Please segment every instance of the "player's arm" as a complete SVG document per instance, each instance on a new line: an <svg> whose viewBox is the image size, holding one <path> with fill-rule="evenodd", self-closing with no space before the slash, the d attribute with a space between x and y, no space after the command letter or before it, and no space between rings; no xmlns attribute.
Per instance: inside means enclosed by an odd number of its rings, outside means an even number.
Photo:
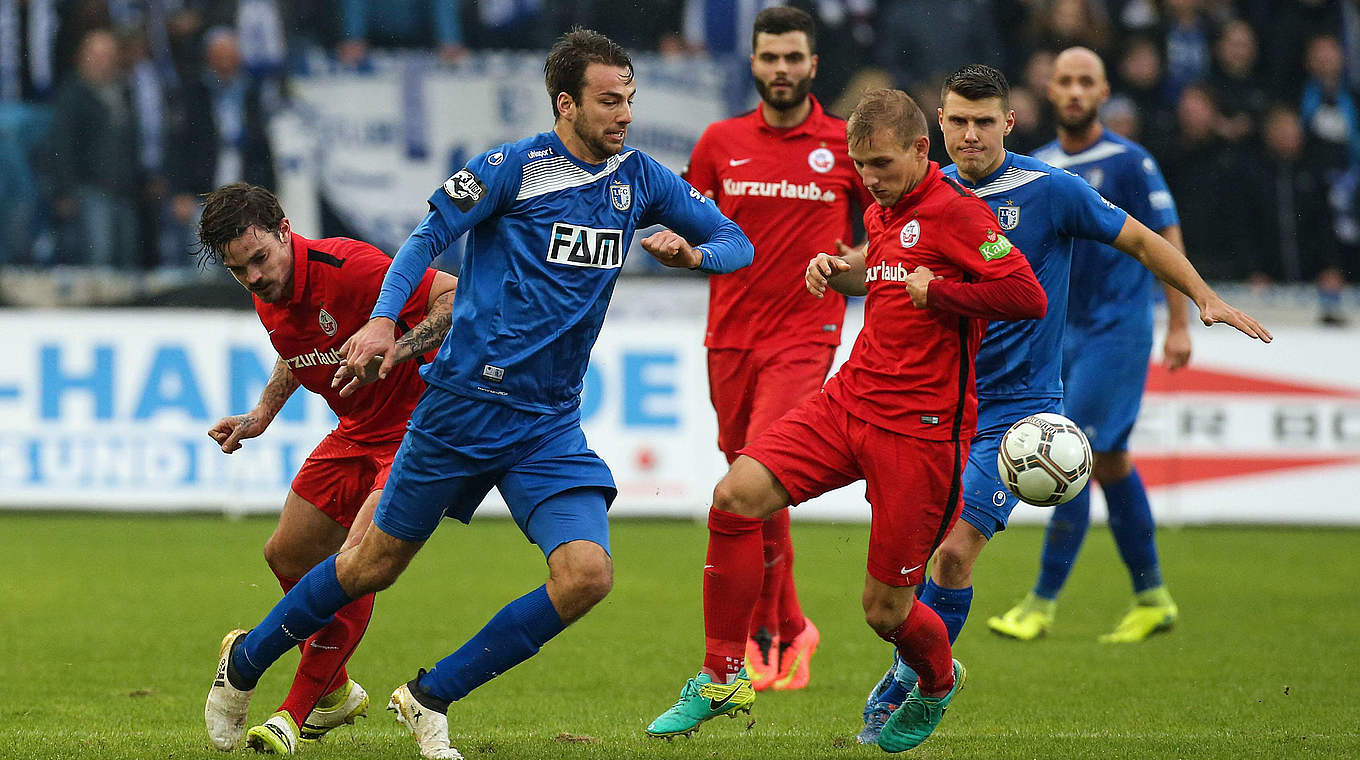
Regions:
<svg viewBox="0 0 1360 760"><path fill-rule="evenodd" d="M402 309L421 282L430 263L463 234L492 215L519 192L521 165L502 149L479 156L445 182L429 199L430 211L402 245L387 272L369 321L340 347L346 365L357 371L367 366L375 357L392 355L397 337L396 322ZM379 378L385 378L387 372L380 370Z"/></svg>
<svg viewBox="0 0 1360 760"><path fill-rule="evenodd" d="M245 414L224 417L210 428L209 436L220 445L223 452L229 454L241 448L241 440L260 436L300 385L283 358L278 357L255 408Z"/></svg>
<svg viewBox="0 0 1360 760"><path fill-rule="evenodd" d="M1201 321L1207 326L1217 323L1226 323L1251 337L1270 343L1272 336L1257 320L1227 303L1205 282L1185 256L1169 242L1129 215L1118 235L1112 243L1114 247L1138 260L1164 282L1171 285L1194 301L1199 309Z"/></svg>
<svg viewBox="0 0 1360 760"><path fill-rule="evenodd" d="M852 248L837 240L837 255L820 252L810 260L805 273L805 285L808 291L818 298L823 297L828 286L839 293L849 296L867 296L866 269L866 254L867 242L858 247Z"/></svg>
<svg viewBox="0 0 1360 760"><path fill-rule="evenodd" d="M393 366L425 354L439 346L450 329L452 304L456 293L457 277L445 272L437 271L431 284L425 317L398 340L389 356L376 356L366 365L358 371L346 364L341 364L332 380L332 388L340 388L340 397L347 397L359 388L386 376Z"/></svg>
<svg viewBox="0 0 1360 760"><path fill-rule="evenodd" d="M1167 331L1163 346L1164 363L1169 371L1176 371L1189 363L1192 351L1192 343L1188 330L1188 310L1184 295L1166 282L1160 282L1165 294L1168 314ZM1158 230L1158 234L1169 242L1185 256L1185 248L1179 223Z"/></svg>
<svg viewBox="0 0 1360 760"><path fill-rule="evenodd" d="M908 274L905 285L916 308L931 308L971 318L1008 321L1041 318L1047 311L1047 295L1037 280L1027 259L997 228L995 219L988 206L971 197L956 199L947 210L955 221L951 236L940 250L971 276L969 281L944 279L923 266Z"/></svg>
<svg viewBox="0 0 1360 760"><path fill-rule="evenodd" d="M640 245L662 264L670 267L695 269L710 274L725 274L749 265L754 257L753 245L742 230L718 210L715 203L678 176L651 158L644 156L648 182L655 187L655 198L649 199L650 205L638 227L659 223L669 228L653 234L640 241Z"/></svg>

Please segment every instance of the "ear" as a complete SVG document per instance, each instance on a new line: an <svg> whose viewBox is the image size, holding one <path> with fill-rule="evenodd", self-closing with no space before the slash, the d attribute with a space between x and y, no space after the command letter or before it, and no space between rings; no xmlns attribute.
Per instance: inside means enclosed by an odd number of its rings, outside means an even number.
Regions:
<svg viewBox="0 0 1360 760"><path fill-rule="evenodd" d="M814 53L810 57L811 66L809 76L810 78L815 79L817 74L819 62L819 55Z"/></svg>
<svg viewBox="0 0 1360 760"><path fill-rule="evenodd" d="M921 135L914 140L913 147L917 154L924 160L929 160L929 146L930 144L928 135Z"/></svg>
<svg viewBox="0 0 1360 760"><path fill-rule="evenodd" d="M1009 135L1015 127L1015 114L1013 110L1009 110L1006 114L1005 119L1005 125L1003 129L1003 136Z"/></svg>
<svg viewBox="0 0 1360 760"><path fill-rule="evenodd" d="M278 232L280 241L284 243L289 243L291 238L291 224L289 219L286 217L280 220Z"/></svg>
<svg viewBox="0 0 1360 760"><path fill-rule="evenodd" d="M937 120L939 125L942 130L943 128L943 110L940 106L937 110Z"/></svg>
<svg viewBox="0 0 1360 760"><path fill-rule="evenodd" d="M576 103L569 93L564 91L558 93L556 97L556 105L559 118L565 118L569 121L575 119L575 113Z"/></svg>

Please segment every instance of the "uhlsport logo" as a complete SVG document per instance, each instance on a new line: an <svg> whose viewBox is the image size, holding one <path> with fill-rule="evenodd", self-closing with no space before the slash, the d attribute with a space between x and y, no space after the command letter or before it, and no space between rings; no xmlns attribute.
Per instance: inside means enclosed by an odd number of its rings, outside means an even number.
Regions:
<svg viewBox="0 0 1360 760"><path fill-rule="evenodd" d="M319 312L319 324L323 332L328 336L334 336L337 330L337 324L334 318L326 312L323 307Z"/></svg>
<svg viewBox="0 0 1360 760"><path fill-rule="evenodd" d="M609 186L609 194L611 203L616 210L621 211L628 211L631 207L632 196L631 189L631 185L624 183L614 183Z"/></svg>
<svg viewBox="0 0 1360 760"><path fill-rule="evenodd" d="M1008 231L1015 229L1018 225L1020 216L1020 207L1012 204L1008 204L997 208L997 215L998 221L1002 229Z"/></svg>
<svg viewBox="0 0 1360 760"><path fill-rule="evenodd" d="M819 173L828 173L834 167L835 161L834 154L828 149L824 147L819 147L811 152L808 157L809 166L815 171Z"/></svg>
<svg viewBox="0 0 1360 760"><path fill-rule="evenodd" d="M917 244L920 238L920 222L916 219L911 219L902 229L900 235L900 241L903 248L910 248Z"/></svg>
<svg viewBox="0 0 1360 760"><path fill-rule="evenodd" d="M613 229L598 229L557 222L552 226L546 260L550 262L578 267L605 269L619 268L623 262L624 247L622 230Z"/></svg>

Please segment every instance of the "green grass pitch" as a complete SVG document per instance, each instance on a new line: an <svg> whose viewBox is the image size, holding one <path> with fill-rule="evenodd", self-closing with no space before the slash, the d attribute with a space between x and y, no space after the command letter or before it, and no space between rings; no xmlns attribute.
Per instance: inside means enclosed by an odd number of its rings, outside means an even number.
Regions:
<svg viewBox="0 0 1360 760"><path fill-rule="evenodd" d="M972 620L955 648L970 678L938 732L909 756L924 758L1360 758L1360 531L1214 527L1162 530L1160 538L1164 569L1183 614L1179 629L1140 645L1110 647L1094 640L1113 625L1129 599L1128 583L1104 528L1093 531L1047 640L1015 643L989 635L984 622L1019 598L1033 580L1041 531L1025 526L1000 535L979 564ZM0 522L0 758L215 758L202 725L202 706L223 632L256 622L280 593L259 552L274 523L269 519L8 513ZM863 624L859 606L868 526L794 523L798 582L803 604L824 633L810 689L760 695L750 721L718 719L691 738L667 743L643 738L642 727L672 702L702 656L700 576L707 533L700 522L620 521L613 528L616 586L608 600L528 662L481 688L450 711L454 742L469 759L553 758L872 758L883 753L854 743L862 700L889 660L888 648ZM468 527L446 522L395 588L380 595L369 634L351 662L351 672L373 695L370 717L302 753L313 758L415 758L415 746L383 709L390 690L459 645L505 602L542 582L543 560L508 520L482 520ZM263 720L281 699L297 658L290 654L260 683L251 722Z"/></svg>

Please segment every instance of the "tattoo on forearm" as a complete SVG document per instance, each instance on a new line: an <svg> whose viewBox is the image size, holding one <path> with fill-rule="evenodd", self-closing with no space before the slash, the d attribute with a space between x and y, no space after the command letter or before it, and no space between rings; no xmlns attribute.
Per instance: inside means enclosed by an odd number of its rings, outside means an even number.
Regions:
<svg viewBox="0 0 1360 760"><path fill-rule="evenodd" d="M279 411L300 385L298 381L282 358L278 358L260 397L260 406L275 413Z"/></svg>
<svg viewBox="0 0 1360 760"><path fill-rule="evenodd" d="M437 297L433 306L429 311L425 319L416 325L396 342L400 360L405 360L424 353L440 345L451 326L451 311L454 294L451 290Z"/></svg>

